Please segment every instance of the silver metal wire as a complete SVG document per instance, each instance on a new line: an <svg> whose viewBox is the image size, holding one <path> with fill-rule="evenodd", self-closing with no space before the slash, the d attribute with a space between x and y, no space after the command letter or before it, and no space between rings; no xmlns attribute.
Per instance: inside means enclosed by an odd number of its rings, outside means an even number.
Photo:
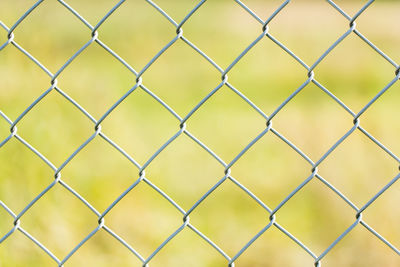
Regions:
<svg viewBox="0 0 400 267"><path fill-rule="evenodd" d="M10 45L14 46L49 76L49 87L12 122L0 109L0 115L10 126L10 133L4 140L0 140L0 148L12 139L16 139L30 150L54 171L54 180L49 184L20 211L13 211L0 200L0 206L14 219L8 233L0 237L0 244L17 231L24 235L52 258L57 266L63 266L78 249L99 231L104 231L117 240L139 259L143 266L148 266L156 255L185 228L189 228L225 258L227 266L234 266L236 261L260 236L273 227L278 229L313 258L315 266L321 266L324 258L332 249L337 244L356 227L364 227L387 246L400 256L400 250L367 224L362 215L365 210L390 187L400 179L400 174L398 174L361 207L357 207L349 198L322 177L317 167L346 139L357 130L366 136L377 146L399 163L400 158L386 147L362 127L362 115L400 78L399 65L363 35L357 28L356 23L357 19L375 0L370 0L353 16L348 15L343 9L331 0L327 0L331 7L349 21L349 28L344 30L343 34L314 62L309 66L269 32L269 23L284 9L290 4L290 0L285 1L267 18L261 18L240 0L232 0L258 23L260 28L260 35L242 51L225 70L186 37L183 32L185 24L198 9L208 1L201 0L180 22L176 21L154 2L150 0L145 1L176 29L176 34L141 70L137 70L99 39L99 32L103 23L119 8L123 8L124 0L119 1L96 25L92 25L65 1L57 0L61 5L79 19L84 27L89 28L91 33L87 42L54 73L50 71L38 60L15 41L15 31L19 26L44 0L39 0L20 17L13 25L9 26L0 21L0 26L7 31L7 40L0 47L0 51ZM354 112L315 78L314 69L338 46L350 35L355 35L393 66L393 77L359 112ZM315 85L353 117L353 126L315 162L272 126L273 119L301 90L311 83ZM229 81L228 74L237 64L258 42L264 38L268 39L289 55L306 70L303 84L292 92L271 114L267 115ZM221 81L198 103L183 118L145 85L143 75L153 63L179 39L210 63L210 67L214 68L221 73ZM231 170L243 155L262 138L269 134L275 135L309 163L310 174L298 185L275 207L270 207L231 175ZM190 222L190 216L202 202L227 180L231 181L264 209L269 219L263 228L253 237L234 255L228 255L209 238ZM347 203L354 211L354 222L327 247L321 254L317 254L305 245L302 241L279 224L279 210L310 181L315 179L320 180L322 184ZM236 94L265 120L265 127L231 162L226 162L188 130L185 126L190 123L190 119L222 86L226 86ZM183 134L207 152L225 169L216 183L187 210L183 209L173 198L165 193L146 176L145 170L161 152ZM93 45L101 47L127 68L136 78L135 84L110 107L100 118L96 119L58 86L58 77L75 60L79 60L79 56L84 50ZM56 91L67 101L71 103L93 123L93 134L84 142L59 166L55 165L19 135L17 127L20 121L41 101L52 91ZM116 143L102 132L101 123L135 90L141 90L154 99L174 117L179 128L144 164L140 164ZM107 214L134 188L141 183L146 183L179 211L182 215L183 222L163 243L148 256L142 255L130 244L108 227L106 222ZM76 155L82 151L95 137L100 137L132 163L138 170L137 179L103 211L97 210L61 178L62 171ZM20 226L27 211L56 185L61 185L98 217L98 226L78 244L63 258L58 258L34 236Z"/></svg>

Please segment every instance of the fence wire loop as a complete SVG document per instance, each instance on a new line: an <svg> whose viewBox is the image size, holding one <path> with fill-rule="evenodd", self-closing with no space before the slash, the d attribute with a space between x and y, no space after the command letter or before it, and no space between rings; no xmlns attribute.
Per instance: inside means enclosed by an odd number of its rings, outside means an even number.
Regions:
<svg viewBox="0 0 400 267"><path fill-rule="evenodd" d="M115 239L141 261L143 266L149 266L153 258L173 239L184 229L188 228L226 259L227 266L234 266L237 259L261 236L271 228L276 228L313 258L315 267L322 266L323 259L331 250L338 243L356 227L364 227L379 240L400 256L400 250L366 223L362 214L369 206L400 178L400 173L381 189L360 208L356 206L340 191L323 178L317 167L348 137L358 130L382 150L400 163L399 158L362 127L361 118L365 111L400 79L400 66L357 30L356 21L375 0L370 0L351 17L338 5L331 0L326 0L335 11L348 20L349 26L339 38L328 47L310 67L299 57L270 33L270 23L283 10L290 5L290 0L285 1L264 20L240 0L232 0L261 26L262 33L254 40L223 70L215 61L183 35L185 25L202 5L206 5L206 0L199 1L186 15L182 21L178 23L152 0L144 1L176 29L174 37L138 72L124 59L102 42L100 37L101 27L118 8L124 8L122 0L112 7L94 27L65 1L58 0L59 4L79 19L83 26L91 30L88 41L81 47L53 74L36 58L17 43L15 31L21 24L44 0L40 0L33 4L10 28L0 21L0 26L5 30L7 39L0 47L0 52L11 44L49 76L49 87L18 116L13 122L0 110L0 118L5 120L10 126L10 135L0 142L0 148L14 138L32 151L54 171L54 179L19 212L13 211L4 203L0 201L0 208L5 210L13 219L10 229L4 236L0 236L0 244L4 242L17 231L21 232L24 236L41 249L59 266L63 266L81 247L99 231L103 231ZM354 112L317 80L314 72L316 67L339 45L352 33L394 67L395 77L358 112ZM311 82L353 117L353 125L333 146L328 149L318 161L314 162L294 144L275 129L272 122L277 114L301 91ZM318 179L338 197L344 200L348 206L355 210L355 219L352 225L347 229L319 255L310 250L301 240L279 224L279 210L309 182ZM270 115L266 114L239 90L234 87L228 79L228 74L262 38L269 40L302 66L306 72L304 76L304 83L293 91ZM269 135L273 135L307 161L311 168L311 173L299 184L275 207L270 207L234 178L231 171L239 159L243 155L261 139ZM241 100L259 113L265 120L266 128L237 154L228 164L187 129L191 116L199 110L224 85L239 96ZM143 75L154 62L166 51L176 44L176 40L181 40L196 53L207 60L210 66L221 73L221 81L209 89L209 93L182 117L145 85ZM267 218L264 227L254 236L234 255L228 255L190 221L189 215L196 211L197 207L228 179L232 183L265 210ZM54 91L90 119L94 126L94 133L84 142L58 168L35 148L22 138L17 130L17 124L40 102L52 91ZM224 167L224 171L212 186L187 211L180 207L173 198L164 192L146 176L145 170L163 150L181 136L185 135L214 158L216 162ZM101 124L134 90L140 90L148 95L178 120L179 130L157 149L143 165L138 163L115 142L103 133ZM61 73L68 68L71 62L79 59L80 54L91 45L97 45L115 58L136 77L134 84L97 120L76 101L67 95L58 85L58 79L62 79ZM123 192L103 211L98 211L62 179L62 169L95 138L102 138L114 149L128 159L138 170L138 177L134 178L131 185ZM135 244L130 244L115 233L106 223L107 214L136 186L145 183L182 214L182 224L147 257L135 250ZM48 248L21 226L26 213L37 201L51 190L55 186L62 186L97 216L97 226L62 259L58 259Z"/></svg>

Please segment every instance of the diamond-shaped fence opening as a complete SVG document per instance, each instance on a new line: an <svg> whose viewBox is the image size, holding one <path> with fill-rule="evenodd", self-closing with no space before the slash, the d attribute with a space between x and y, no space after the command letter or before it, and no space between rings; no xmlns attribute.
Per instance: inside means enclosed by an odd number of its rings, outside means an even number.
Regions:
<svg viewBox="0 0 400 267"><path fill-rule="evenodd" d="M297 184L301 183L309 174L308 162L276 136L271 133L268 133L258 141L257 145L249 149L235 164L236 168L232 169L232 175L258 197L262 201L272 206L276 206L284 199L286 195L290 193ZM265 152L272 156L267 160L264 160L262 156ZM288 166L284 173L282 170L283 166ZM286 162L290 162L289 166L286 165Z"/></svg>
<svg viewBox="0 0 400 267"><path fill-rule="evenodd" d="M180 204L182 208L189 208L212 186L217 182L218 178L224 171L224 167L218 162L206 151L187 136L179 137L169 146L158 155L147 169L146 173L151 177L153 182L169 195L174 195L174 199ZM177 182L180 186L175 186Z"/></svg>
<svg viewBox="0 0 400 267"><path fill-rule="evenodd" d="M303 60L307 62L312 62L318 59L325 50L340 36L348 29L348 21L339 13L332 9L327 1L317 1L313 6L313 12L310 12L309 5L303 1L294 1L289 4L271 20L269 33L290 49ZM303 21L299 25L299 20Z"/></svg>
<svg viewBox="0 0 400 267"><path fill-rule="evenodd" d="M43 1L40 5L35 8L16 28L14 32L15 36L15 41L17 42L45 65L49 70L54 71L58 70L77 50L90 40L90 29L81 26L81 22L70 12L61 5L55 1ZM52 13L47 11L52 9ZM33 31L36 34L32 35Z"/></svg>
<svg viewBox="0 0 400 267"><path fill-rule="evenodd" d="M21 217L21 226L36 238L54 254L57 258L62 259L68 255L73 249L77 245L94 229L97 227L96 218L96 214L92 212L89 208L60 184L56 184L24 214ZM43 214L42 210L47 210L49 213ZM49 220L52 224L48 225Z"/></svg>
<svg viewBox="0 0 400 267"><path fill-rule="evenodd" d="M399 217L396 211L400 192L398 123L399 35L397 24L400 5L397 1L258 1L254 0L196 1L192 2L151 0L89 2L73 0L43 1L5 1L0 2L0 266L323 266L400 266Z"/></svg>
<svg viewBox="0 0 400 267"><path fill-rule="evenodd" d="M128 187L137 179L137 167L131 161L112 146L105 140L100 137L96 137L87 146L84 150L83 150L64 168L63 173L64 180L81 195L90 202L92 206L98 210L104 210ZM101 188L107 188L108 195L104 195ZM115 169L119 169L118 174L115 174Z"/></svg>
<svg viewBox="0 0 400 267"><path fill-rule="evenodd" d="M307 185L280 208L276 215L280 217L280 223L294 235L304 242L304 244L317 253L321 253L353 223L355 219L352 215L353 211L351 207L327 187L319 180L311 180ZM324 201L317 201L323 197ZM311 218L306 220L302 218Z"/></svg>
<svg viewBox="0 0 400 267"><path fill-rule="evenodd" d="M268 114L272 113L293 91L298 86L307 79L307 70L293 58L268 38L263 38L240 60L230 72L229 80L232 85L244 92L249 99L256 105ZM291 79L281 79L281 72L290 72Z"/></svg>
<svg viewBox="0 0 400 267"><path fill-rule="evenodd" d="M146 180L139 183L108 213L105 218L110 228L122 238L131 244L143 257L147 258L172 234L182 225L181 214L174 206L169 203L151 186L154 184ZM143 212L146 210L151 212Z"/></svg>
<svg viewBox="0 0 400 267"><path fill-rule="evenodd" d="M177 42L162 55L157 60L146 72L143 77L146 81L147 86L156 94L170 105L174 107L176 112L180 115L185 115L200 101L208 94L210 90L221 82L221 72L191 47L186 44L184 40L177 40Z"/></svg>
<svg viewBox="0 0 400 267"><path fill-rule="evenodd" d="M119 8L111 15L107 18L101 26L101 39L105 44L118 53L119 56L138 71L145 67L147 63L151 60L156 53L176 37L176 26L169 21L166 17L155 9L149 2L143 1L127 1L123 3L123 8ZM135 19L125 19L129 17ZM92 22L97 24L97 21Z"/></svg>
<svg viewBox="0 0 400 267"><path fill-rule="evenodd" d="M25 138L27 142L36 148L53 163L59 165L63 162L86 140L92 135L92 127L89 119L55 91L51 91L31 110L19 122L17 126L21 133L21 136ZM67 149L58 150L54 144L54 143L65 143ZM58 118L66 116L68 119L61 120ZM50 108L53 112L47 112ZM42 142L42 140L47 140L47 142Z"/></svg>
<svg viewBox="0 0 400 267"><path fill-rule="evenodd" d="M396 161L388 154L373 143L370 139L360 132L355 132L336 150L320 165L319 171L325 178L335 184L338 189L346 195L352 195L352 199L353 203L360 205L364 203L376 193L378 188L380 188L390 181L390 179L398 173L398 169L396 165ZM352 151L360 151L360 156L351 160L346 159L346 155ZM348 169L348 171L343 170Z"/></svg>
<svg viewBox="0 0 400 267"><path fill-rule="evenodd" d="M135 74L116 58L98 45L92 45L83 51L78 60L71 63L69 67L64 70L58 84L61 88L65 88L67 93L84 107L91 114L96 117L102 116L111 105L120 98L121 94L125 93L128 88L132 87L135 83L136 78Z"/></svg>
<svg viewBox="0 0 400 267"><path fill-rule="evenodd" d="M316 69L316 72L320 80L327 88L331 88L331 92L341 99L353 110L359 110L375 95L393 78L394 66L380 55L373 51L365 42L355 35L350 35L336 49L332 51ZM327 73L335 72L342 79L336 79ZM350 70L357 68L357 74ZM339 60L345 56L347 60Z"/></svg>

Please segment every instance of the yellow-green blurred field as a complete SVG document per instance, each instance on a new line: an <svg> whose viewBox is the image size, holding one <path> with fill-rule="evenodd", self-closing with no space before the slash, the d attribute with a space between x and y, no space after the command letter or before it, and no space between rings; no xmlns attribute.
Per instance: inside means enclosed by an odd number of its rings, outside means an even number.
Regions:
<svg viewBox="0 0 400 267"><path fill-rule="evenodd" d="M356 113L395 76L395 69L353 33L330 53L315 70L315 78ZM309 84L273 119L273 127L302 150L315 162L342 136L353 126L353 118L317 86ZM359 131L355 131L319 167L319 173L360 208L398 173L398 163ZM318 256L355 220L355 211L321 182L314 179L277 212L277 221ZM268 38L263 38L229 73L229 81L268 115L298 87L307 79L307 71ZM274 208L311 173L309 163L281 140L269 132L232 167L232 175L270 207ZM221 82L221 74L182 40L178 40L143 75L143 84L183 117L204 97ZM232 257L269 222L269 215L253 200L230 181L226 181L190 215L190 222ZM225 85L187 121L187 129L228 163L265 128L265 120ZM187 210L213 185L224 176L224 167L186 135L180 135L146 169L146 177ZM87 110L96 120L135 84L135 76L97 44L93 43L58 76L58 86ZM18 134L58 167L94 132L94 124L56 91L52 91L18 123ZM225 69L261 32L261 25L233 1L208 0L183 26L183 35ZM157 192L144 183L139 183L105 218L105 223L146 258L182 224L182 215ZM62 170L62 179L102 213L138 177L138 169L102 138L98 136ZM141 164L179 130L179 121L143 90L137 89L102 124L102 131ZM54 73L81 47L91 38L90 30L60 3L46 0L15 29L15 41ZM99 38L138 71L164 46L176 36L175 27L145 1L128 0L99 29ZM21 226L61 259L98 225L96 215L58 183L21 218ZM297 0L290 3L270 24L270 32L310 66L340 36L347 31L349 22L326 2ZM17 214L54 179L54 171L14 137L0 149L0 199ZM20 51L10 44L0 52L0 109L13 121L43 92L50 87L50 78ZM322 259L323 266L400 266L400 256L363 227L359 225ZM235 262L237 266L313 266L313 258L276 228L272 226ZM400 62L399 1L377 1L357 19L357 29L395 61ZM227 266L227 260L190 229L186 228L151 260L150 266ZM361 125L396 154L400 156L400 86L397 82L360 118ZM64 266L141 266L141 262L120 243L101 229L66 262ZM400 185L396 183L363 213L363 219L396 247L400 248ZM0 244L0 266L56 266L55 262L29 239L18 231ZM67 0L93 26L115 5L118 1L89 1ZM0 0L0 20L9 27L36 1L29 0ZM157 0L157 4L179 23L194 6L197 1ZM283 1L244 0L263 20L268 17ZM13 227L13 218L0 207L0 238ZM336 1L349 15L354 15L367 1ZM10 125L0 118L0 142L10 134ZM0 45L7 40L7 32L0 27Z"/></svg>

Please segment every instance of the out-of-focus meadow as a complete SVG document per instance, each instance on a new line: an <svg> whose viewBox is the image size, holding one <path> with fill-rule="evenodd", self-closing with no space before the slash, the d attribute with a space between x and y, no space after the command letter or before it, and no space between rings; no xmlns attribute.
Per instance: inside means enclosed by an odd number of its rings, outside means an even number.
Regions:
<svg viewBox="0 0 400 267"><path fill-rule="evenodd" d="M395 76L395 68L352 33L315 68L315 78L356 113ZM319 88L310 83L273 119L273 127L316 161L353 126L353 118ZM398 163L359 131L355 131L319 167L319 173L360 208L398 173ZM221 81L221 73L181 40L177 40L143 75L143 84L183 117ZM263 38L229 73L229 82L255 103L268 115L307 79L307 71L268 38ZM318 180L314 179L277 212L277 221L319 256L355 220L355 211ZM275 207L310 174L311 166L297 153L273 134L268 133L232 167L232 175L271 208ZM226 181L190 215L190 222L232 257L269 222L269 215L253 200L230 181ZM225 85L187 121L187 129L227 163L265 128L265 120ZM181 135L162 152L146 169L146 177L187 210L224 175L224 167L186 135ZM18 123L18 134L58 167L95 131L93 123L57 92L52 91ZM94 42L58 76L58 86L97 119L135 83L135 76L119 62ZM102 131L141 164L179 130L179 121L143 90L137 89L102 123ZM209 0L184 24L184 35L224 69L261 33L261 25L233 1L215 1ZM157 192L144 183L139 183L105 218L106 224L146 258L182 224L182 215ZM99 29L99 38L138 71L164 46L176 36L175 28L146 1L125 1ZM98 136L62 170L62 179L102 213L138 177L138 169L103 139ZM54 73L81 47L91 38L89 29L57 1L44 1L15 30L15 41ZM59 183L47 193L21 218L21 226L57 256L62 259L87 235L97 227L97 217ZM297 1L290 3L270 24L270 33L310 65L340 36L347 31L349 22L325 1ZM14 137L0 149L0 199L17 214L54 179L54 171ZM50 85L50 77L11 44L0 52L0 109L13 121ZM359 224L322 260L323 266L400 266L399 256ZM272 226L236 262L236 266L312 266L313 258L276 228ZM400 62L399 2L378 0L357 19L357 29L394 60ZM227 260L190 229L186 228L154 257L150 266L226 266ZM400 156L400 106L400 86L396 82L361 118L361 125L396 154ZM140 266L140 260L102 229L71 257L64 266ZM396 247L400 247L400 184L395 184L363 213L363 219ZM54 261L18 230L0 245L0 266L54 266ZM115 5L118 1L89 1L67 0L93 26ZM2 0L0 4L0 20L9 27L36 1ZM196 1L158 0L157 4L179 23L195 5ZM248 6L265 20L282 1L245 0ZM349 15L354 15L367 1L336 1ZM13 218L0 207L0 237L11 229ZM8 136L10 125L0 118L0 142ZM0 44L6 42L7 32L0 28Z"/></svg>

